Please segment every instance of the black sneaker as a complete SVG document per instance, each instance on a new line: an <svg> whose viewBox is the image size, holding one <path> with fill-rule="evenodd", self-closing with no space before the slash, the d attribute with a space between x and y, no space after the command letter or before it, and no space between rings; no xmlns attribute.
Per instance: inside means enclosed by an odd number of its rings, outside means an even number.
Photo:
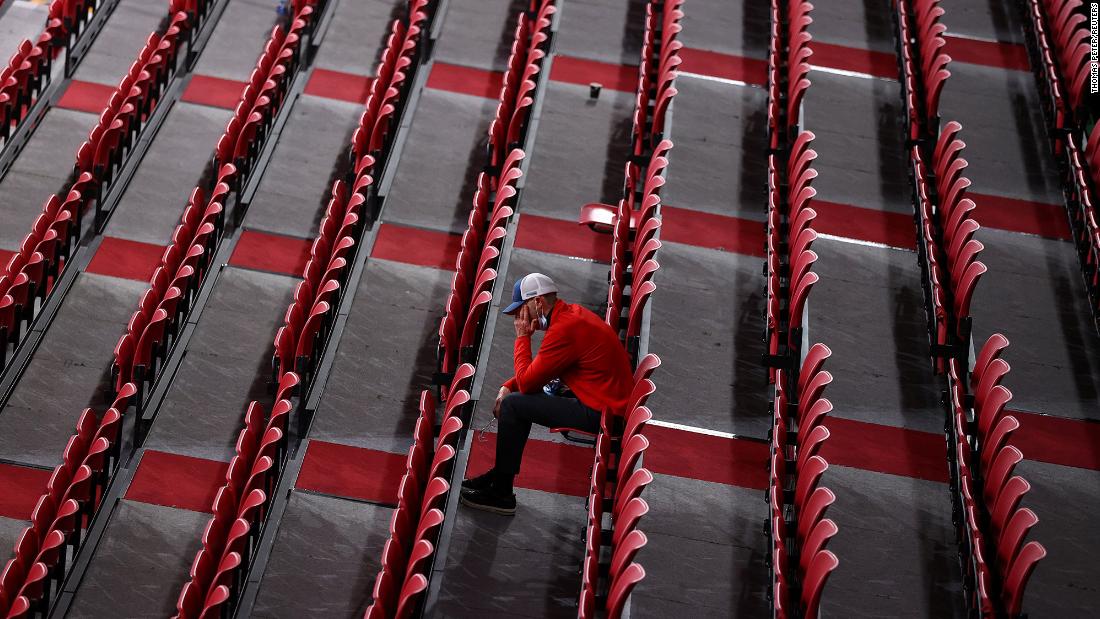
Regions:
<svg viewBox="0 0 1100 619"><path fill-rule="evenodd" d="M488 490L492 487L494 479L494 474L492 468L489 471L479 476L461 481L461 487L466 490L471 490L484 491Z"/></svg>
<svg viewBox="0 0 1100 619"><path fill-rule="evenodd" d="M504 495L482 490L462 490L460 498L460 503L469 507L498 514L511 516L515 514L516 508L516 498L514 494Z"/></svg>

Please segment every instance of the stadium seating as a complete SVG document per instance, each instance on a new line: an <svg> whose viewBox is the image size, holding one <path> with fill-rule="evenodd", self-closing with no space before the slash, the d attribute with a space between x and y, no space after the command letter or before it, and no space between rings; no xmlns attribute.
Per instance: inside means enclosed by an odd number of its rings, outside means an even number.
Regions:
<svg viewBox="0 0 1100 619"><path fill-rule="evenodd" d="M833 376L821 368L831 352L824 344L807 345L812 340L808 328L808 298L818 276L811 270L818 257L811 247L817 235L813 225L818 213L811 206L817 191L811 186L818 173L812 166L818 154L811 147L816 136L802 127L802 101L810 87L809 62L813 54L809 2L771 3L772 24L768 69L768 192L765 257L766 293L764 342L768 345L763 359L772 383L769 476L766 500L770 508L766 530L769 543L768 563L771 569L769 593L774 617L817 617L824 583L839 563L837 556L824 547L839 529L824 513L837 497L820 482L829 465L819 453L831 434L823 423L833 404L822 395Z"/></svg>
<svg viewBox="0 0 1100 619"><path fill-rule="evenodd" d="M803 333L808 293L819 278L810 270L818 257L810 248L816 234L812 226L817 214L810 205L817 191L810 185L818 174L811 166L818 154L810 147L815 137L812 132L799 130L801 123L801 101L810 85L808 74L812 38L808 31L812 6L802 2L791 2L785 6L773 1L771 8L773 20L769 52L768 125L769 130L767 244L765 271L767 296L764 338L768 345L766 362L769 366L769 380L776 382L776 370L781 367L797 367L803 354Z"/></svg>
<svg viewBox="0 0 1100 619"><path fill-rule="evenodd" d="M13 558L8 561L0 575L0 613L7 617L30 617L49 611L51 598L59 595L67 572L83 540L83 532L88 529L119 463L122 419L136 390L132 384L121 389L112 405L100 416L89 407L81 413L74 433L67 443L63 453L63 462L54 468L46 491L38 500L31 515L31 526L23 530L15 545Z"/></svg>
<svg viewBox="0 0 1100 619"><path fill-rule="evenodd" d="M253 401L247 411L226 476L225 484L219 488L211 507L212 516L203 532L202 547L195 556L191 566L190 579L181 590L177 604L177 615L180 619L222 616L231 609L240 593L244 577L255 555L261 530L268 512L273 491L283 466L287 448L288 421L294 405L287 399L278 399L267 415L261 402ZM280 384L279 395L287 395L299 381L294 373L286 373Z"/></svg>
<svg viewBox="0 0 1100 619"><path fill-rule="evenodd" d="M673 147L672 141L665 139L665 114L677 92L673 85L681 60L678 54L683 45L678 39L683 15L682 2L647 3L631 134L631 156L625 168L623 197L616 206L591 202L581 209L579 224L612 234L612 253L605 321L620 333L634 362L638 361L638 345L643 313L647 301L657 288L652 279L659 269L656 254L661 245L658 232L661 226L660 209L660 189L664 185L669 153Z"/></svg>
<svg viewBox="0 0 1100 619"><path fill-rule="evenodd" d="M173 2L164 30L151 33L128 72L114 91L85 142L77 150L72 182L63 199L55 194L46 199L42 212L23 241L18 252L11 257L0 276L0 336L17 346L25 333L22 325L29 327L61 273L83 231L83 214L95 204L95 230L99 229L104 219L103 200L117 172L140 135L141 131L178 68L182 45L186 42L190 45L190 32L202 25L197 21L203 13L196 7L183 6L181 2ZM89 9L85 3L67 2L72 5L72 11ZM7 345L0 347L0 368L4 365ZM129 381L122 380L115 383L119 386ZM64 0L56 0L51 8Z"/></svg>
<svg viewBox="0 0 1100 619"><path fill-rule="evenodd" d="M84 82L100 101L93 127L22 240L0 248L0 415L5 489L36 482L26 511L17 492L4 502L0 534L14 552L0 572L0 618L82 614L110 597L179 617L364 613L366 617L416 617L509 604L528 615L544 589L554 591L545 608L588 618L660 613L681 600L694 616L718 599L730 613L800 617L882 611L850 589L867 570L855 521L866 514L843 495L870 477L937 496L944 520L915 532L928 547L955 533L960 562L920 601L967 616L1019 618L1066 575L1041 567L1063 558L1037 540L1039 517L1058 522L1048 494L1062 480L1034 472L1066 463L1045 441L1070 442L1053 418L1029 427L1042 411L1011 379L1008 337L975 329L989 319L988 292L997 270L993 212L997 197L979 194L982 139L953 120L963 62L977 50L1012 56L1011 35L987 41L935 0L903 0L861 8L852 41L821 26L851 10L799 0L748 2L647 0L617 9L561 0L485 3L396 0L369 8L377 33L339 22L327 0L287 0L256 11L249 46L268 36L251 74L214 75L233 62L219 46L237 37L230 0L170 0L160 24L98 38L139 52L117 87ZM503 277L538 262L586 306L600 305L634 365L632 402L621 419L604 411L598 432L551 428L586 446L534 440L563 465L550 490L521 478L518 485L565 515L556 534L518 545L526 519L484 538L489 516L454 512L452 491L476 457L466 434L500 370L496 304L512 290ZM1025 31L1092 308L1100 316L1100 237L1092 197L1100 182L1100 132L1088 95L1088 4L1077 0L1028 0ZM853 348L884 342L830 339L846 317L854 335L876 335L819 298L854 290L835 265L855 256L872 270L906 265L904 292L922 289L930 356L919 385L902 385L900 407L874 381L854 374ZM234 329L208 311L228 272L278 298L256 360L230 358L233 347L207 336L210 361L245 370L240 397L208 445L172 425L169 397L194 391L182 377L201 329ZM52 0L44 33L20 43L0 76L0 157L20 152L16 137L46 134L33 118L60 96L61 56L97 39L93 20L107 22L120 0ZM216 120L201 149L205 166L180 166L182 211L164 248L124 229L123 196L145 174L176 174L144 163L166 134L169 109ZM738 302L731 374L683 361L704 341L668 313L678 290L714 265ZM884 187L905 166L912 195L915 237L896 243L910 220L891 203L878 210L841 190L836 149L860 140L875 149ZM58 356L46 344L94 288L105 297L132 293L98 351L104 362ZM371 362L413 366L408 384L363 373L372 415L395 413L378 428L342 427L367 398L337 402L348 377L334 367L364 336ZM880 123L865 134L832 132L816 115L837 102L824 93L862 83L901 99L877 110ZM119 587L120 555L163 552L169 532L188 543L185 563L162 565L171 602ZM713 543L758 563L749 575L725 571L667 579L693 545ZM93 376L75 407L14 393L57 365ZM398 351L378 351L377 309L401 288L439 297L407 308ZM861 72L891 54L852 46L892 11L899 83ZM668 404L710 374L737 402L679 419ZM287 152L336 165L320 186L297 196L294 176L268 163ZM919 332L921 303L890 297L896 352L913 352L911 325ZM187 482L180 505L147 494L160 451L187 464L161 464ZM47 433L46 406L78 412L88 403L62 450ZM330 592L292 586L309 561L331 559ZM603 128L612 129L569 153L551 123ZM452 106L466 123L427 133L434 105ZM293 217L243 218L272 196L285 199ZM327 151L303 133L326 131L329 110L345 115ZM613 204L586 204L575 227L559 209L582 202L592 187ZM940 441L939 415L907 416L919 389L926 414L942 396L945 441ZM540 582L521 600L502 596L513 575ZM301 535L303 516L332 515L323 536ZM711 538L712 498L736 521ZM331 488L315 480L330 471L324 458L346 458ZM719 194L715 173L737 177L739 193ZM439 222L417 221L410 206L438 208ZM847 237L856 229L888 232L889 242ZM462 192L460 226L452 227L450 192ZM738 123L714 123L714 106L727 106ZM155 517L156 541L133 534ZM660 391L653 379L662 362L671 382ZM730 154L738 172L717 165L713 153ZM733 229L744 245L711 241ZM205 37L218 21L223 40L207 46ZM462 182L432 184L439 178L463 169ZM738 500L764 489L767 513L757 501ZM920 575L944 566L921 557ZM339 36L354 37L358 47L330 45ZM1020 386L1035 382L1015 360ZM1019 351L1034 345L1007 329ZM729 7L746 12L730 29ZM380 478L391 492L370 495ZM858 406L881 404L880 418Z"/></svg>
<svg viewBox="0 0 1100 619"><path fill-rule="evenodd" d="M650 444L643 431L652 415L645 402L655 389L649 377L661 362L655 355L647 355L636 373L630 408L623 419L604 413L595 441L595 452L587 499L584 556L581 566L581 585L578 603L578 617L596 617L598 600L603 602L600 612L606 612L609 617L619 617L631 590L645 575L644 568L633 560L648 540L638 527L640 520L648 511L648 505L639 495L653 480L652 473L640 464Z"/></svg>
<svg viewBox="0 0 1100 619"><path fill-rule="evenodd" d="M181 321L185 321L198 290L211 268L211 261L226 227L226 209L241 189L259 154L259 146L265 140L283 101L288 83L298 66L299 48L313 18L313 5L302 2L286 30L275 27L216 147L214 161L218 173L211 187L196 186L150 281L150 285L114 349L115 359L112 368L112 383L117 389L131 381L138 389L136 400L139 412L144 408L146 390L155 380L159 366L169 354ZM138 422L134 431L139 443L144 429Z"/></svg>
<svg viewBox="0 0 1100 619"><path fill-rule="evenodd" d="M55 475L56 480L72 479L74 500L80 509L80 527L88 528L118 464L122 415L135 403L139 419L135 420L136 443L142 441L140 416L145 386L154 380L158 363L168 355L169 337L174 337L205 272L224 225L223 206L238 175L232 163L222 167L209 202L205 202L203 189L197 187L154 276L116 349L111 386L115 403L99 418L88 408L78 424L78 434L65 449L64 471ZM92 196L110 181L111 171L119 165L122 151L130 147L177 66L182 29L198 14L197 6L186 6L193 12L175 11L164 34L153 33L109 103L88 141L80 147L75 175ZM64 567L52 569L64 556L47 548L36 562L51 569L47 579L39 576L32 583L16 586L21 578L35 576L32 543L22 542L27 554L14 558L6 584L0 592L0 602L26 605L25 614L49 609L49 583L64 581ZM33 253L13 282L33 291L37 282L41 283L40 299L58 272L49 270L40 252ZM51 515L67 508L60 489L63 482L57 481L36 509L41 521L31 538L46 542L46 521L60 517ZM286 42L277 27L259 63L272 62L297 41ZM79 190L69 192L73 210L56 216L74 222L73 236L79 228L79 216L87 206ZM291 31L303 28L313 9L303 2L292 22ZM66 526L63 530L74 554L79 543L79 527ZM276 110L267 98L252 108L261 107L268 125ZM40 244L55 240L53 247L62 246L54 229L43 233ZM31 307L34 297L29 292L15 308ZM65 207L52 197L45 214ZM251 162L247 156L239 156L235 161L247 169ZM99 427L89 442L84 440L93 424ZM26 273L33 265L39 278L33 281ZM247 86L241 104L251 96ZM234 143L244 144L239 131ZM66 259L52 254L54 262ZM24 254L13 256L13 264ZM232 120L227 135L234 129Z"/></svg>
<svg viewBox="0 0 1100 619"><path fill-rule="evenodd" d="M461 447L458 442L463 430L462 413L469 400L469 381L476 370L472 365L462 365L456 373L455 380L447 390L449 397L445 406L438 436L433 436L436 413L436 402L429 391L422 391L420 403L420 416L417 420L408 454L406 470L399 483L398 504L391 521L390 534L381 556L381 568L376 578L370 606L364 616L372 619L376 617L411 617L420 603L427 587L446 509L447 498L452 482L455 454Z"/></svg>
<svg viewBox="0 0 1100 619"><path fill-rule="evenodd" d="M528 10L519 14L494 116L488 130L486 170L478 175L475 195L456 260L455 271L444 307L445 313L440 323L437 385L445 388L461 363L475 363L484 327L484 321L497 277L498 260L518 198L517 184L522 175L521 165L526 155L522 149L544 57L551 44L550 19L556 9L553 0L532 0Z"/></svg>
<svg viewBox="0 0 1100 619"><path fill-rule="evenodd" d="M1003 411L1012 394L1001 384L1010 367L999 358L1009 341L998 333L989 338L970 367L972 320L969 309L977 282L987 268L977 257L985 247L973 236L980 226L971 216L976 204L964 195L971 183L964 174L968 164L962 156L966 144L957 138L963 127L953 120L941 125L937 110L938 97L949 74L950 57L943 54L944 11L937 0L912 0L897 2L898 41L904 103L908 112L910 176L917 219L918 245L930 339L936 372L946 372L948 391L944 401L951 422L947 428L955 520L963 563L967 605L973 614L1019 617L1024 586L1036 563L1046 554L1043 546L1034 540L1023 547L1024 523L1038 521L1033 512L1017 507L1030 485L1021 477L1012 477L1012 470L1023 457L1018 449L1005 443L1020 422ZM1012 535L1006 535L1008 522L1021 514Z"/></svg>
<svg viewBox="0 0 1100 619"><path fill-rule="evenodd" d="M1089 16L1086 10L1088 4L1077 0L1029 0L1026 4L1030 25L1032 66L1045 99L1048 115L1054 122L1054 126L1059 129L1083 126L1085 87L1090 75L1089 65L1090 49Z"/></svg>
<svg viewBox="0 0 1100 619"><path fill-rule="evenodd" d="M497 276L496 265L514 211L524 152L517 147L523 143L531 105L537 93L537 77L550 40L550 18L556 7L545 0L519 16L495 114L489 129L486 171L480 174L440 327L439 371L436 379L447 404L443 427L453 423L456 436L462 420L455 416L469 397L459 384L473 375L485 316ZM608 290L622 300L626 269L640 274L634 281L634 300L627 306L628 318L621 317L622 305L608 313L608 321L637 340L641 309L654 289L650 280L657 264L652 258L660 242L656 240L658 193L671 143L658 139L663 129L663 112L675 91L670 82L674 65L657 66L652 49L666 49L661 60L675 57L674 35L678 28L678 3L667 3L659 23L653 5L647 4L647 35L639 81L639 100L635 116L634 145L649 163L644 176L634 162L627 167L626 195L616 214L619 224L615 269L621 276ZM652 477L644 468L633 469L644 450L645 438L638 432L650 414L643 404L653 388L648 376L659 363L654 356L643 361L639 377L639 396L626 423L639 438L632 442L617 439L623 428L610 429L596 437L597 450L590 493L585 565L579 602L581 616L591 616L598 583L594 569L598 562L604 505L614 523L622 516L629 524L621 528L623 540L615 544L606 587L609 616L618 616L631 587L644 576L644 570L631 560L646 538L636 529L644 501L637 496ZM421 509L421 523L416 527L401 527L408 518L403 498L394 517L368 617L403 616L414 608L427 585L428 572L418 566L430 566L431 540L398 533L402 530L420 530L429 508ZM430 478L416 473L418 462L430 451L418 430L401 489ZM615 488L624 488L620 494L605 495L608 462L618 457L620 443L628 449ZM661 76L663 104L648 119L645 99L656 76ZM647 232L630 239L623 228L633 218L627 213L638 210L641 216L634 221ZM426 394L421 400L421 426L434 416L434 405ZM449 482L431 477L429 483L446 492ZM446 445L438 443L436 456ZM658 39L664 31L668 39Z"/></svg>
<svg viewBox="0 0 1100 619"><path fill-rule="evenodd" d="M373 175L385 165L393 135L405 104L412 75L420 65L423 51L421 34L431 19L425 11L427 0L411 0L408 5L408 18L393 21L377 72L350 146L350 175L334 182L326 209L292 302L275 337L275 352L272 362L273 384L277 384L287 372L294 371L302 378L297 393L306 394L311 385L335 318L335 310L349 273L348 265L352 260L366 223L372 219L371 209L375 200Z"/></svg>
<svg viewBox="0 0 1100 619"><path fill-rule="evenodd" d="M522 148L542 60L550 44L550 17L556 9L552 0L532 0L528 11L520 12L487 144L486 170L478 175L477 188L462 239L439 331L439 351L435 381L442 397L443 413L439 435L433 447L431 434L437 404L428 391L422 393L419 418L409 452L408 467L398 489L399 502L383 554L367 617L410 617L420 606L426 591L454 471L453 462L471 405L468 391L473 377L487 310L497 276L497 262L517 197L516 183L522 175L520 165L524 157Z"/></svg>
<svg viewBox="0 0 1100 619"><path fill-rule="evenodd" d="M276 402L265 426L261 403L251 403L224 486L212 504L214 515L203 536L203 549L195 556L190 579L181 590L177 604L177 617L219 616L233 607L241 592L242 578L255 555L257 540L266 519L270 497L282 471L287 450L288 421L294 408L293 397L304 402L333 322L342 284L347 280L348 266L368 219L375 165L383 165L407 92L407 78L420 64L420 34L430 20L424 0L411 0L406 18L394 20L378 72L351 144L351 171L354 176L336 181L292 302L276 335L272 371ZM266 82L255 74L241 103L247 100L250 90L258 95L253 110L267 97L280 102L286 90L269 75L293 75L293 67L265 61L268 56L291 61L299 56L296 50L287 51L287 44L298 31L308 32L312 6L301 4L289 32L284 38L277 29L258 65L269 73ZM240 119L254 116L247 105L239 105L229 126L240 126L240 136L230 141L228 133L219 141L216 160L225 169L250 169L258 148L244 144L266 135L268 121L253 122L257 129L253 134Z"/></svg>
<svg viewBox="0 0 1100 619"><path fill-rule="evenodd" d="M599 613L619 618L632 589L645 577L645 569L633 559L648 540L638 526L648 507L640 494L654 478L640 463L649 443L642 430L653 415L645 404L656 388L649 378L661 363L658 356L650 354L638 359L645 308L657 288L653 280L660 267L655 257L660 248L661 195L673 142L665 138L667 110L677 92L673 84L680 63L682 2L647 2L632 126L630 154L625 170L623 196L616 206L592 203L582 207L579 223L613 235L605 321L618 332L636 368L630 406L621 419L605 411L594 441L595 450L587 502L588 509L577 616L594 617ZM553 428L571 437L585 433L575 428Z"/></svg>
<svg viewBox="0 0 1100 619"><path fill-rule="evenodd" d="M978 353L969 381L962 380L967 369L951 359L948 370L949 382L952 386L949 400L951 425L948 432L956 514L961 522L959 536L963 556L967 558L965 574L969 591L968 602L984 616L998 611L1015 618L1021 614L1021 602L1028 575L1047 551L1036 540L1023 544L1026 532L1039 521L1034 512L1018 505L1031 486L1022 477L1011 474L1023 456L1017 448L1008 444L1009 438L1020 426L1019 421L1004 410L1012 396L1002 383L1010 368L1000 357L1009 342L1002 336L994 334Z"/></svg>
<svg viewBox="0 0 1100 619"><path fill-rule="evenodd" d="M1032 0L1026 3L1029 27L1025 28L1033 73L1040 93L1046 118L1053 131L1048 132L1052 149L1061 166L1062 180L1073 237L1078 250L1081 268L1091 300L1094 315L1100 315L1100 229L1097 223L1094 196L1100 181L1100 135L1095 128L1096 108L1089 106L1086 85L1090 83L1090 16L1087 9L1090 5L1079 0Z"/></svg>
<svg viewBox="0 0 1100 619"><path fill-rule="evenodd" d="M66 75L70 74L70 51L85 32L88 24L106 2L102 0L54 0L49 5L46 23L42 33L33 41L25 39L20 42L6 65L0 72L0 143L6 149L13 134L17 131L46 90L53 77L53 61L65 51Z"/></svg>

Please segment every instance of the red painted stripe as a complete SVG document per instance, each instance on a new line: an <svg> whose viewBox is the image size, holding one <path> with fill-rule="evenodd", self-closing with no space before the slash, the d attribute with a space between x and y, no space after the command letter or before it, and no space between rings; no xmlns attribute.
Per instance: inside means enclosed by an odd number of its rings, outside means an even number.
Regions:
<svg viewBox="0 0 1100 619"><path fill-rule="evenodd" d="M503 73L439 62L433 65L426 86L430 88L493 99L498 99L503 80Z"/></svg>
<svg viewBox="0 0 1100 619"><path fill-rule="evenodd" d="M763 86L767 84L767 62L763 60L721 53L706 50L683 47L680 53L682 60L680 71L739 81L750 84Z"/></svg>
<svg viewBox="0 0 1100 619"><path fill-rule="evenodd" d="M590 259L602 262L609 262L611 253L611 235L593 232L590 228L580 226L574 222L531 215L523 215L519 221L515 247L574 257Z"/></svg>
<svg viewBox="0 0 1100 619"><path fill-rule="evenodd" d="M662 206L662 240L721 250L751 256L764 256L765 233L764 224L760 222L670 206Z"/></svg>
<svg viewBox="0 0 1100 619"><path fill-rule="evenodd" d="M599 82L605 89L634 93L637 89L639 76L637 66L621 65L559 55L554 57L550 76L550 80L586 86L593 82Z"/></svg>
<svg viewBox="0 0 1100 619"><path fill-rule="evenodd" d="M219 488L224 485L228 464L224 462L147 450L144 455L126 494L127 499L199 512L210 512L212 502Z"/></svg>
<svg viewBox="0 0 1100 619"><path fill-rule="evenodd" d="M1071 236L1063 206L1058 205L977 193L968 191L967 193L977 206L974 217L982 226L1002 230L1033 234L1053 239L1070 240Z"/></svg>
<svg viewBox="0 0 1100 619"><path fill-rule="evenodd" d="M315 68L305 89L305 94L357 103L362 103L366 101L372 78L344 72Z"/></svg>
<svg viewBox="0 0 1100 619"><path fill-rule="evenodd" d="M441 269L454 270L461 243L461 236L443 232L408 227L391 224L382 224L372 251L372 257Z"/></svg>
<svg viewBox="0 0 1100 619"><path fill-rule="evenodd" d="M903 249L913 249L915 245L915 233L912 215L876 209L871 209L822 200L815 198L811 206L818 214L812 225L817 232L852 239L872 242Z"/></svg>
<svg viewBox="0 0 1100 619"><path fill-rule="evenodd" d="M768 473L767 466L770 449L768 443L735 438L731 439L674 429L650 424L645 428L645 434L651 444L644 457L644 464L651 472L755 489L765 489L768 483Z"/></svg>
<svg viewBox="0 0 1100 619"><path fill-rule="evenodd" d="M946 46L944 51L955 61L1013 70L1028 71L1030 67L1025 46L1015 43L982 41L954 35L945 35ZM817 49L816 41L813 48Z"/></svg>
<svg viewBox="0 0 1100 619"><path fill-rule="evenodd" d="M946 483L948 479L946 445L943 434L923 432L891 426L869 423L836 417L828 417L825 422L831 435L822 448L822 456L831 464L851 467L876 472Z"/></svg>
<svg viewBox="0 0 1100 619"><path fill-rule="evenodd" d="M813 55L809 59L811 65L848 71L890 79L898 80L898 68L894 54L879 52L820 42L815 40L812 44Z"/></svg>
<svg viewBox="0 0 1100 619"><path fill-rule="evenodd" d="M139 281L149 281L160 261L165 249L163 246L111 237L104 238L88 266L86 272Z"/></svg>
<svg viewBox="0 0 1100 619"><path fill-rule="evenodd" d="M401 476L406 472L406 455L319 441L311 441L304 459L295 487L335 496L371 501L395 505L398 500L397 494Z"/></svg>
<svg viewBox="0 0 1100 619"><path fill-rule="evenodd" d="M0 516L20 520L29 520L34 506L46 488L53 471L10 464L0 464Z"/></svg>
<svg viewBox="0 0 1100 619"><path fill-rule="evenodd" d="M1017 411L1011 411L1012 415L1016 416L1020 423L1020 428L1012 436L1011 443L1019 448L1027 459L1061 465L1094 470L1100 470L1100 449L1096 449L1100 442L1100 423Z"/></svg>
<svg viewBox="0 0 1100 619"><path fill-rule="evenodd" d="M108 106L110 98L117 88L110 86L77 80L72 80L57 105L60 108L97 114L101 113Z"/></svg>
<svg viewBox="0 0 1100 619"><path fill-rule="evenodd" d="M575 496L586 496L589 490L590 476L594 453L591 447L583 447L550 441L532 439L526 444L521 470L515 481L515 486L529 489ZM467 470L469 478L479 475L492 467L495 460L496 434L478 432L474 439Z"/></svg>
<svg viewBox="0 0 1100 619"><path fill-rule="evenodd" d="M265 233L246 229L242 234L229 260L229 265L295 276L300 275L310 255L311 241L294 237Z"/></svg>
<svg viewBox="0 0 1100 619"><path fill-rule="evenodd" d="M245 82L196 74L192 78L183 94L182 100L186 102L233 110L239 102L247 83Z"/></svg>

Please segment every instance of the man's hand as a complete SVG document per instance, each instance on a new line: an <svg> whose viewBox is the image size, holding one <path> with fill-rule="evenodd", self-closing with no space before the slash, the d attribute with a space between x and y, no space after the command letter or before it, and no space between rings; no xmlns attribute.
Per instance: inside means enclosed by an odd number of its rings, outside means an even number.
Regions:
<svg viewBox="0 0 1100 619"><path fill-rule="evenodd" d="M499 418L500 409L502 402L505 397L511 393L511 391L508 387L502 386L499 391L494 406L493 410L493 414L494 418Z"/></svg>
<svg viewBox="0 0 1100 619"><path fill-rule="evenodd" d="M526 305L523 305L515 315L514 320L515 331L517 338L531 336L537 328L537 319L531 316Z"/></svg>

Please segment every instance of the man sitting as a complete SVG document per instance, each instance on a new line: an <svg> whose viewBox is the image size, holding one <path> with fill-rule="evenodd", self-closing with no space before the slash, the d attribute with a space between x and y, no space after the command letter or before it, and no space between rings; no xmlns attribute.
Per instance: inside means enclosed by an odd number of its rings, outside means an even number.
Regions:
<svg viewBox="0 0 1100 619"><path fill-rule="evenodd" d="M512 483L519 472L523 451L533 423L548 427L568 427L594 433L600 428L601 410L620 416L625 414L633 382L629 358L615 331L594 313L576 304L571 304L557 298L558 288L550 277L539 273L532 273L514 283L512 302L502 312L513 316L516 336L514 346L514 376L501 387L492 412L499 421L494 467L483 475L463 481L460 502L470 507L505 515L513 515L517 506ZM557 377L576 397L557 397L543 393L543 387ZM531 336L536 329L547 331L537 354L532 360Z"/></svg>

